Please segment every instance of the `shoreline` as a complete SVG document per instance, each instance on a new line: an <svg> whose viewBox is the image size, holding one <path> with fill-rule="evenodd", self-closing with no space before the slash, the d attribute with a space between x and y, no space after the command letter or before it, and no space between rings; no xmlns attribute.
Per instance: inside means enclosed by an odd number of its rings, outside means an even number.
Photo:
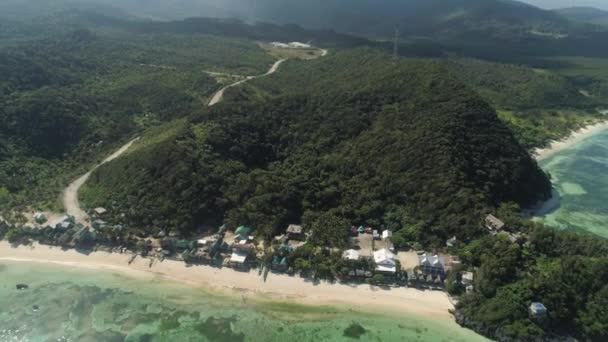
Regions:
<svg viewBox="0 0 608 342"><path fill-rule="evenodd" d="M411 288L397 288L383 289L365 284L360 285L346 284L333 284L322 282L315 284L302 278L269 273L266 281L254 271L246 272L239 272L229 268L220 269L201 265L188 266L183 262L168 260L161 262L156 259L150 268L150 259L138 256L130 265L128 262L132 255L101 252L92 252L86 255L70 249L64 250L59 247L53 247L37 244L30 246L12 247L7 241L0 241L0 261L43 263L97 270L116 271L133 278L153 280L159 278L184 285L214 291L225 295L240 296L244 294L249 295L255 300L266 301L286 301L290 303L312 306L332 306L364 312L389 311L396 313L411 314L440 321L458 326L448 310L453 309L453 305L446 293L441 291L422 290Z"/></svg>
<svg viewBox="0 0 608 342"><path fill-rule="evenodd" d="M567 149L573 145L580 142L605 130L608 130L608 119L582 127L581 129L574 131L567 137L560 140L552 141L548 147L534 149L533 156L537 161L541 161L550 157L563 150Z"/></svg>

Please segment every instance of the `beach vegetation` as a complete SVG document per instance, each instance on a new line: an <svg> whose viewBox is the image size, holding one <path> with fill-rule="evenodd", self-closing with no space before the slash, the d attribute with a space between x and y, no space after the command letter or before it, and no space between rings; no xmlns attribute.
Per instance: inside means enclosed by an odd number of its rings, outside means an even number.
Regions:
<svg viewBox="0 0 608 342"><path fill-rule="evenodd" d="M468 265L476 268L474 283L475 291L461 296L456 307L458 322L497 340L518 340L533 339L554 332L567 335L571 334L587 340L600 341L606 339L605 320L599 316L602 312L597 305L605 296L608 277L608 241L571 232L559 231L519 219L512 215L509 225L512 229L527 233L526 241L514 243L502 235L489 236L473 241L459 251L461 259ZM541 302L548 308L547 321L537 321L531 318L528 311L531 302ZM455 290L448 281L448 289Z"/></svg>
<svg viewBox="0 0 608 342"><path fill-rule="evenodd" d="M5 233L4 238L5 239L10 243L16 243L20 240L22 235L20 230L15 228L11 228Z"/></svg>

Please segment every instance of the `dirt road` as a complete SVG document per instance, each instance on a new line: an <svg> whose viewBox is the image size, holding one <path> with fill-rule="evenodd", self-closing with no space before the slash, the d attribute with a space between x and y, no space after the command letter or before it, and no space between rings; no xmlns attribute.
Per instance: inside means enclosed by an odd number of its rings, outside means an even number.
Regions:
<svg viewBox="0 0 608 342"><path fill-rule="evenodd" d="M236 82L224 87L215 93L212 97L208 104L209 107L213 106L222 101L225 90L230 89L228 88L234 87L256 78L269 76L277 71L282 63L286 61L286 59L282 59L275 62L271 67L265 74L256 76L248 76L244 79Z"/></svg>
<svg viewBox="0 0 608 342"><path fill-rule="evenodd" d="M81 187L88 179L93 171L97 169L100 166L117 158L129 149L133 143L140 139L136 138L125 145L101 162L88 172L80 177L70 184L63 192L62 201L67 214L75 217L75 222L87 226L89 223L89 216L85 211L81 209L78 197L78 192Z"/></svg>

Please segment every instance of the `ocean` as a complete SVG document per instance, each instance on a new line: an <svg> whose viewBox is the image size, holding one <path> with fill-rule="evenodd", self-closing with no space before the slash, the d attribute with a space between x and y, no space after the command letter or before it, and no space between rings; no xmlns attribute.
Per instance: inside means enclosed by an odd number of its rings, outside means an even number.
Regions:
<svg viewBox="0 0 608 342"><path fill-rule="evenodd" d="M551 174L556 196L540 213L540 218L546 225L560 229L566 229L589 233L608 238L608 129L579 142L541 161L540 166Z"/></svg>
<svg viewBox="0 0 608 342"><path fill-rule="evenodd" d="M92 270L58 265L1 261L0 268L0 341L224 341L228 342L251 341L418 341L487 341L470 331L461 328L454 323L406 314L382 313L381 308L373 308L376 312L358 312L327 306L306 306L240 296L226 296L160 279L144 280L109 271ZM17 290L16 284L28 284L29 289Z"/></svg>

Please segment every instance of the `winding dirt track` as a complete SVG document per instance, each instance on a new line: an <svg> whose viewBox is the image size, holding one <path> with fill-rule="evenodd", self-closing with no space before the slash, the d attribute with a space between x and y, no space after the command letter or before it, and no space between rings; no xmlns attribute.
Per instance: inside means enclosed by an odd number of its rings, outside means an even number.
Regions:
<svg viewBox="0 0 608 342"><path fill-rule="evenodd" d="M269 70L269 71L264 74L256 76L248 76L244 79L231 84L222 88L214 94L208 104L209 107L213 106L222 101L225 90L229 89L229 88L237 86L246 82L250 80L271 75L277 71L282 63L286 61L286 59L280 59L273 64Z"/></svg>
<svg viewBox="0 0 608 342"><path fill-rule="evenodd" d="M78 197L78 192L81 187L88 179L93 171L97 169L100 166L117 158L127 151L131 146L134 143L139 140L139 136L123 146L88 172L77 179L73 182L64 190L62 198L63 205L68 215L74 216L75 222L87 226L89 223L89 216L85 211L81 209Z"/></svg>
<svg viewBox="0 0 608 342"><path fill-rule="evenodd" d="M77 179L68 186L63 192L62 201L67 214L72 216L75 218L75 222L87 226L90 220L88 215L80 206L78 198L78 191L91 175L98 167L119 157L130 148L132 144L139 140L139 137L123 146L88 172ZM208 104L209 107L213 106L222 101L225 90L237 86L253 79L269 76L277 72L282 63L283 63L288 59L281 59L276 61L266 73L258 76L248 76L244 79L233 83L222 88L214 94ZM327 56L327 50L322 50L321 56ZM215 73L207 72L211 74L221 74L219 73Z"/></svg>

